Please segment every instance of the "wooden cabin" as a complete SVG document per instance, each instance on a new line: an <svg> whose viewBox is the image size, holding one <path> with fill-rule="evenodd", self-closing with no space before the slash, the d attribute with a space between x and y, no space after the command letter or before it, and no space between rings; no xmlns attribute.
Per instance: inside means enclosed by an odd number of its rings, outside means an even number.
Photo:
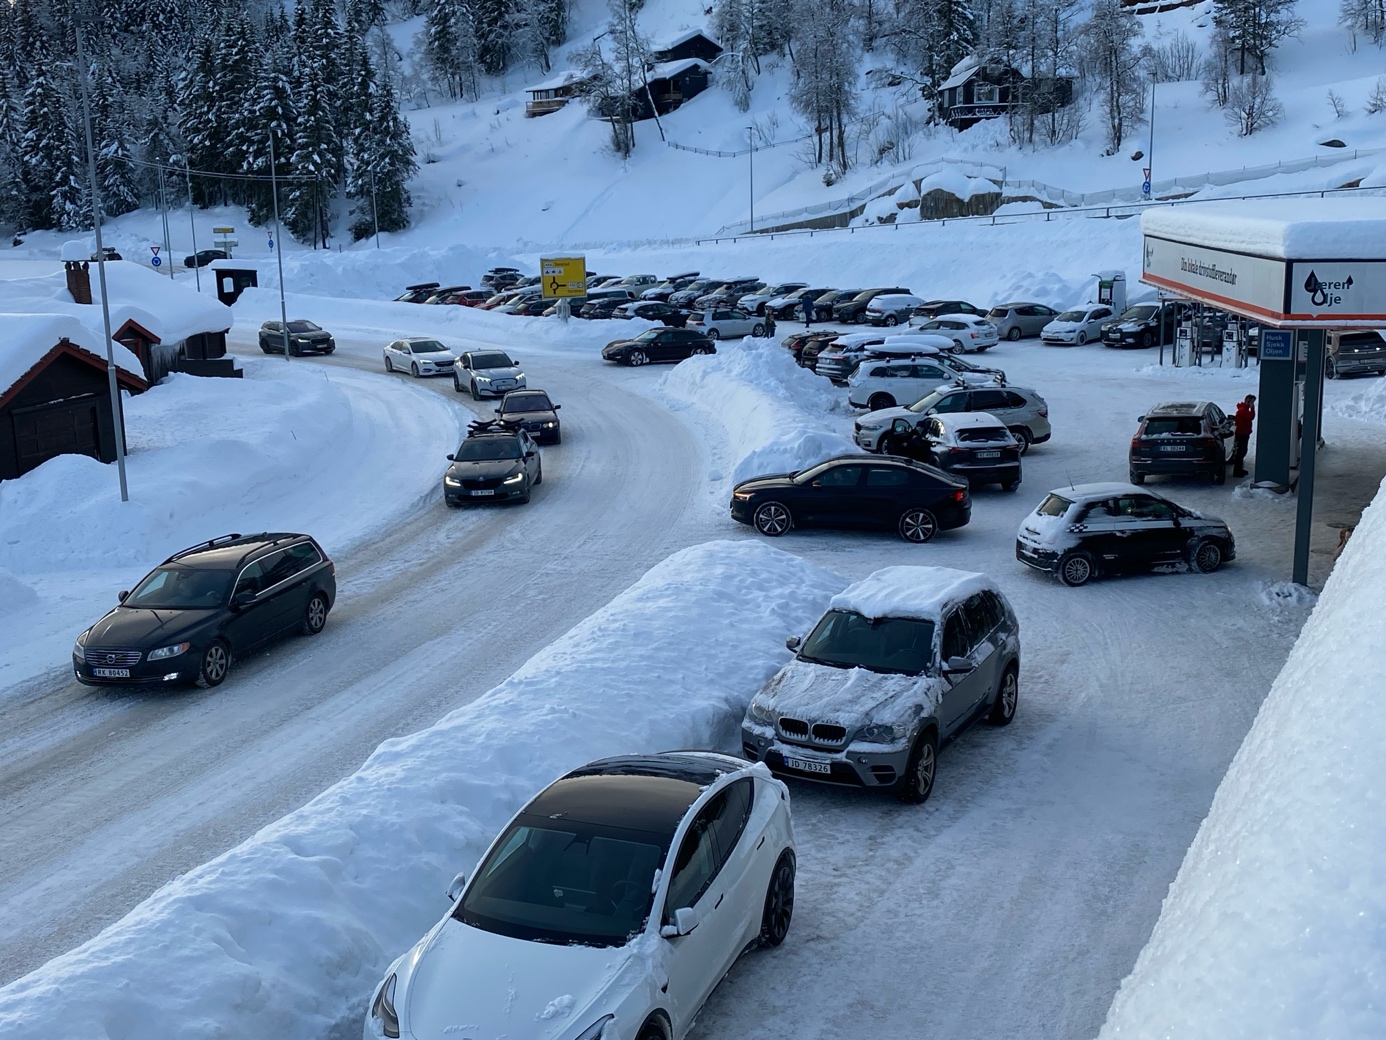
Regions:
<svg viewBox="0 0 1386 1040"><path fill-rule="evenodd" d="M724 49L705 33L700 30L690 30L676 36L661 41L651 49L651 59L654 64L662 64L694 58L706 63L714 62L722 53Z"/></svg>
<svg viewBox="0 0 1386 1040"><path fill-rule="evenodd" d="M543 82L527 89L526 117L536 117L552 113L562 108L577 95L587 80L583 73L575 70L565 70Z"/></svg>
<svg viewBox="0 0 1386 1040"><path fill-rule="evenodd" d="M960 63L938 90L938 109L943 120L956 129L964 130L985 119L1003 116L1022 106L1031 106L1036 113L1045 113L1068 106L1073 101L1073 78L1065 76L1029 79L1017 69L1001 64L974 63Z"/></svg>

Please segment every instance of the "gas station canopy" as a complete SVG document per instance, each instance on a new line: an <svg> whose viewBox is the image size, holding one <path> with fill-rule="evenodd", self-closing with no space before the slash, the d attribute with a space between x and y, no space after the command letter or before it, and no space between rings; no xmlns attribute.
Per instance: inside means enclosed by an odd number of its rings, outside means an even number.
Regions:
<svg viewBox="0 0 1386 1040"><path fill-rule="evenodd" d="M1186 298L1251 318L1265 325L1287 328L1386 328L1386 197L1338 197L1215 202L1148 209L1141 216L1144 241L1142 281Z"/></svg>

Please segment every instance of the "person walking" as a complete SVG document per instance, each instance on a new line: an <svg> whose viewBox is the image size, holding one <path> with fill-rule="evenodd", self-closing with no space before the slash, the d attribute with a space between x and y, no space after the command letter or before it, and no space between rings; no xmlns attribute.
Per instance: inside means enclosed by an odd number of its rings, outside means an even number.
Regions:
<svg viewBox="0 0 1386 1040"><path fill-rule="evenodd" d="M809 330L814 314L814 304L811 295L806 292L801 299L801 302L804 315L805 328Z"/></svg>
<svg viewBox="0 0 1386 1040"><path fill-rule="evenodd" d="M776 334L776 328L773 315L767 307L765 314L764 322L766 338L773 339Z"/></svg>
<svg viewBox="0 0 1386 1040"><path fill-rule="evenodd" d="M1231 461L1233 466L1233 477L1246 477L1245 461L1248 453L1250 437L1253 429L1255 417L1255 395L1249 394L1236 406L1234 417L1234 447Z"/></svg>

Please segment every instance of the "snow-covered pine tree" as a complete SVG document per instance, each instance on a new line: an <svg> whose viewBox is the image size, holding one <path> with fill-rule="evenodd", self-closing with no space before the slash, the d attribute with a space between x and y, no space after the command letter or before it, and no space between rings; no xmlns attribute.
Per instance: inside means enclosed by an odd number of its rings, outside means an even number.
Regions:
<svg viewBox="0 0 1386 1040"><path fill-rule="evenodd" d="M852 13L847 0L801 0L795 10L793 51L795 75L790 98L791 107L808 122L815 137L815 162L828 165L825 181L834 182L851 164L847 148L847 124L856 112L858 101L856 86L858 54L856 42L851 33L840 31L849 23Z"/></svg>
<svg viewBox="0 0 1386 1040"><path fill-rule="evenodd" d="M1090 17L1082 29L1084 45L1084 71L1095 83L1106 129L1108 154L1114 154L1121 146L1129 129L1143 122L1145 83L1140 71L1140 57L1134 45L1142 32L1137 17L1121 5L1121 0L1096 0L1091 9Z"/></svg>
<svg viewBox="0 0 1386 1040"><path fill-rule="evenodd" d="M319 44L323 39L320 6L300 20L296 14L293 41L295 57L291 82L297 117L291 135L292 146L275 157L294 178L288 187L284 223L296 239L325 244L330 234L330 212L328 204L343 180L345 147L338 130L337 109L339 100L338 67L335 54L330 59ZM282 145L276 136L276 150Z"/></svg>
<svg viewBox="0 0 1386 1040"><path fill-rule="evenodd" d="M373 233L377 221L381 232L399 231L408 226L411 198L407 183L418 169L408 123L400 113L397 100L387 81L377 81L372 77L370 98L364 121L358 128L353 140L351 172L348 179L347 195L353 200L351 230L354 239L359 240Z"/></svg>
<svg viewBox="0 0 1386 1040"><path fill-rule="evenodd" d="M896 7L894 20L886 34L895 55L910 73L917 76L927 97L934 100L938 88L947 78L951 69L975 51L979 41L976 17L969 0L902 0Z"/></svg>
<svg viewBox="0 0 1386 1040"><path fill-rule="evenodd" d="M269 158L269 134L274 134L276 154L275 173L282 176L290 173L290 143L294 141L297 127L294 93L291 75L294 60L292 36L286 25L273 15L266 29L252 95L248 100L249 108L247 124L256 130L247 144L246 171L265 178L271 173ZM263 226L269 223L274 213L271 185L261 180L246 185L248 218L253 225Z"/></svg>
<svg viewBox="0 0 1386 1040"><path fill-rule="evenodd" d="M433 84L450 97L476 96L478 85L477 43L470 10L465 0L430 0L420 41L423 60Z"/></svg>
<svg viewBox="0 0 1386 1040"><path fill-rule="evenodd" d="M1237 71L1240 76L1254 70L1263 76L1267 73L1266 60L1272 50L1287 37L1297 34L1304 23L1294 12L1296 0L1213 0L1213 24L1225 33L1237 56Z"/></svg>
<svg viewBox="0 0 1386 1040"><path fill-rule="evenodd" d="M511 63L513 48L513 28L514 0L470 0L469 6L477 40L477 57L481 70L488 75L498 75L505 71Z"/></svg>
<svg viewBox="0 0 1386 1040"><path fill-rule="evenodd" d="M18 101L14 95L8 77L0 70L0 222L16 226L24 226L26 214L26 202L21 163L21 146L24 128Z"/></svg>
<svg viewBox="0 0 1386 1040"><path fill-rule="evenodd" d="M217 104L216 99L217 70L214 42L210 36L204 36L197 44L191 62L180 77L179 92L182 102L179 112L178 129L185 143L184 152L185 162L194 169L221 173L222 153L222 138L216 123ZM202 178L194 179L193 190L195 204L204 207L221 204L228 201L224 182Z"/></svg>
<svg viewBox="0 0 1386 1040"><path fill-rule="evenodd" d="M755 0L716 0L713 10L712 32L724 50L717 60L721 82L731 94L738 109L743 112L749 109L751 92L758 69L758 57L755 53L754 26L754 14Z"/></svg>
<svg viewBox="0 0 1386 1040"><path fill-rule="evenodd" d="M29 81L23 95L24 133L21 139L20 153L24 169L25 226L36 229L74 230L90 224L87 207L87 181L82 148L78 142L71 93L59 72L62 67L39 56L31 64Z"/></svg>
<svg viewBox="0 0 1386 1040"><path fill-rule="evenodd" d="M110 62L96 62L90 76L92 119L101 207L104 216L112 217L136 210L140 204L139 178L133 162L131 144L133 133L122 88L113 75Z"/></svg>

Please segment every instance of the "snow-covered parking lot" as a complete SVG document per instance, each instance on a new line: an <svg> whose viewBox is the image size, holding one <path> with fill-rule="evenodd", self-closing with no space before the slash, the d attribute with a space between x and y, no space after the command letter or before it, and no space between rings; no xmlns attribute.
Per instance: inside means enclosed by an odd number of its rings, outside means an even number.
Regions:
<svg viewBox="0 0 1386 1040"><path fill-rule="evenodd" d="M302 811L171 887L89 945L0 990L0 1033L50 1037L56 1019L74 1036L349 1036L381 971L440 910L442 888L456 870L469 870L491 830L558 771L596 754L705 740L733 750L735 713L828 594L882 566L915 560L987 572L999 582L1022 621L1021 712L1009 729L973 731L941 755L937 789L922 809L845 791L794 785L801 868L795 925L784 948L744 959L708 1004L694 1033L705 1038L885 1036L1068 1037L1096 1035L1121 980L1131 969L1216 788L1307 615L1307 603L1285 594L1293 505L1197 483L1152 483L1181 503L1227 518L1238 536L1238 561L1214 575L1156 574L1068 590L1016 563L1013 537L1021 519L1050 487L1122 476L1134 419L1156 401L1208 397L1227 406L1256 386L1251 372L1149 370L1154 354L1003 343L986 357L1049 401L1055 439L1028 454L1020 492L978 491L970 526L917 548L883 533L795 532L770 547L726 516L726 495L748 454L771 461L840 444L853 420L838 390L785 362L772 343L729 344L674 369L616 369L596 359L601 326L575 325L570 344L541 325L514 321L515 353L564 407L565 445L545 451L545 485L524 512L453 514L427 504L398 539L346 555L371 591L346 613L329 661L283 651L213 694L151 707L84 695L81 722L33 712L18 718L17 739L43 732L66 751L66 765L36 753L4 777L0 821L29 827L38 855L2 863L0 897L16 909L0 930L5 981L113 921L165 880L236 844L355 767L378 739L409 732L459 704L497 766L497 782L439 779L455 765L437 733L385 746L368 767ZM1315 582L1327 575L1336 522L1352 522L1386 472L1378 429L1360 420L1375 382L1330 384L1316 521ZM39 842L35 777L66 778L161 738L161 766L186 780L175 788L127 766L98 820L62 809L67 837ZM372 399L384 391L378 347L416 317L407 307L332 302L349 331L335 356L301 363L355 380L353 393ZM660 571L491 694L484 692L669 552L713 540L731 544L681 558L699 577ZM626 648L651 674L622 674L619 689L640 690L614 719L586 697ZM201 770L188 761L229 725L237 726L238 752ZM448 316L447 343L497 342L494 323ZM521 734L508 699L541 688L546 707ZM560 677L532 678L578 649L585 656L571 687ZM292 699L270 719L237 707L238 697L263 706L276 687ZM244 798L220 788L265 766L282 790L257 779ZM130 710L153 716L104 741L96 735ZM375 732L345 734L356 711L380 720ZM444 532L448 547L427 562L411 557ZM613 662L592 653L594 631L610 633ZM237 340L248 344L260 315L246 312ZM438 380L409 386L452 398L451 385ZM394 785L398 803L357 796ZM322 734L293 722L294 711L325 723ZM411 463L438 449L409 445ZM83 861L99 839L105 860ZM111 863L124 883L103 883ZM294 768L269 765L282 752Z"/></svg>

